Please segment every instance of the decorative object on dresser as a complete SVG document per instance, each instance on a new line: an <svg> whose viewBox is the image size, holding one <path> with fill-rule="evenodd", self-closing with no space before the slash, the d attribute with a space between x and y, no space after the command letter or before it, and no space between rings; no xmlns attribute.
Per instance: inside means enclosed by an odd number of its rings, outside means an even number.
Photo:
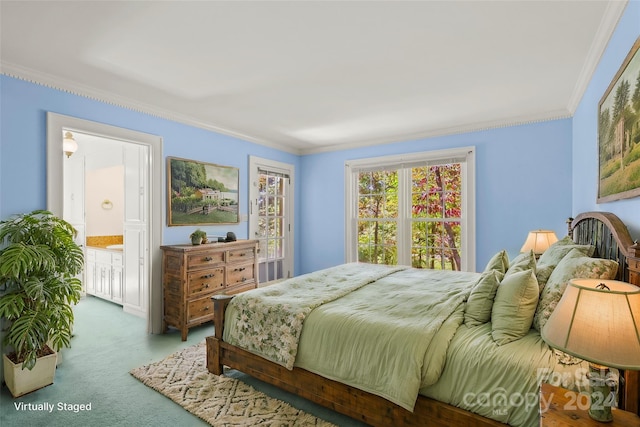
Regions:
<svg viewBox="0 0 640 427"><path fill-rule="evenodd" d="M199 245L204 243L204 244L208 243L206 232L203 231L199 229L196 230L190 234L190 238L192 243L192 245Z"/></svg>
<svg viewBox="0 0 640 427"><path fill-rule="evenodd" d="M558 241L556 234L550 230L534 230L530 231L525 242L520 251L522 253L532 250L537 258L554 243Z"/></svg>
<svg viewBox="0 0 640 427"><path fill-rule="evenodd" d="M590 374L591 402L588 413L596 421L609 422L613 420L612 408L616 401L617 378L610 372L609 367L631 370L640 370L640 338L638 331L640 320L640 288L625 282L612 280L590 279L572 279L560 300L541 332L542 338L552 347L589 361Z"/></svg>
<svg viewBox="0 0 640 427"><path fill-rule="evenodd" d="M163 294L164 305L163 328L165 332L170 325L181 331L183 342L187 339L188 329L214 319L212 296L219 294L231 295L258 287L258 261L257 252L259 243L255 240L239 240L235 242L194 245L169 245L161 246L163 253Z"/></svg>

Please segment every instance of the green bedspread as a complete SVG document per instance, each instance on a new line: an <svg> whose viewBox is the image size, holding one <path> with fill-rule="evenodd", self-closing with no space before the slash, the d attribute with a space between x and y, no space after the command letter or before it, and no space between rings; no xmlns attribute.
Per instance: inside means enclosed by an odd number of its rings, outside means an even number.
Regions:
<svg viewBox="0 0 640 427"><path fill-rule="evenodd" d="M246 292L233 298L225 314L225 327L223 339L227 342L250 351L289 369L293 368L298 348L298 343L304 320L311 311L322 304L335 300L366 285L390 274L408 268L403 266L390 266L352 263L338 266L296 277L275 285Z"/></svg>
<svg viewBox="0 0 640 427"><path fill-rule="evenodd" d="M444 271L422 270L366 264L347 264L290 279L279 284L247 292L234 297L226 311L224 340L289 368L295 365L329 378L381 396L412 411L420 388L435 383L442 372L448 345L463 318L464 302L480 274Z"/></svg>
<svg viewBox="0 0 640 427"><path fill-rule="evenodd" d="M479 275L475 273L409 269L382 278L339 299L316 308L307 317L302 332L296 366L383 397L407 409L412 411L420 388L435 383L439 378L443 368L448 344L462 321L464 304L469 292Z"/></svg>

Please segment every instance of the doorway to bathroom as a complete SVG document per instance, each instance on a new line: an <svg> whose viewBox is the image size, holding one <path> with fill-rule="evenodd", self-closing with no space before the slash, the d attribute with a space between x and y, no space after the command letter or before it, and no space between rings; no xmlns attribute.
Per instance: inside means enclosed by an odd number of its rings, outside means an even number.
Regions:
<svg viewBox="0 0 640 427"><path fill-rule="evenodd" d="M153 278L160 278L160 260L159 251L162 229L162 215L159 209L151 207L161 205L162 170L160 137L48 112L47 119L48 209L69 221L78 231L78 241L85 249L85 273L83 280L85 293L122 305L124 311L146 318L149 332L161 333L161 289L154 289ZM63 140L71 136L75 143L75 152L63 154Z"/></svg>

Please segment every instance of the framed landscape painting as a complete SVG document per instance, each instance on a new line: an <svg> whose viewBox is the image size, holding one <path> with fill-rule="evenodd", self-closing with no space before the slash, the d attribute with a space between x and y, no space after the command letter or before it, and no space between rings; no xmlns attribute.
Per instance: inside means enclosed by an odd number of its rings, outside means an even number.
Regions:
<svg viewBox="0 0 640 427"><path fill-rule="evenodd" d="M640 36L636 41L599 103L598 115L598 150L599 160L598 203L639 196L640 190Z"/></svg>
<svg viewBox="0 0 640 427"><path fill-rule="evenodd" d="M192 160L168 157L167 162L168 190L168 226L229 224L239 222L239 215L238 204L239 172L238 168L224 166Z"/></svg>

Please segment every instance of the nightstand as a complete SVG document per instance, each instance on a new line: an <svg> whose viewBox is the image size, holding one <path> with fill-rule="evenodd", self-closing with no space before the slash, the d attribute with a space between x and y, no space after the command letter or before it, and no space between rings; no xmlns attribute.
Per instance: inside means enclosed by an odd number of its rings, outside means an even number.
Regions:
<svg viewBox="0 0 640 427"><path fill-rule="evenodd" d="M616 409L613 410L613 422L607 423L601 423L590 418L588 414L588 408L590 397L586 394L582 394L562 388L543 383L540 392L540 427L578 427L640 427L640 417L630 412Z"/></svg>

